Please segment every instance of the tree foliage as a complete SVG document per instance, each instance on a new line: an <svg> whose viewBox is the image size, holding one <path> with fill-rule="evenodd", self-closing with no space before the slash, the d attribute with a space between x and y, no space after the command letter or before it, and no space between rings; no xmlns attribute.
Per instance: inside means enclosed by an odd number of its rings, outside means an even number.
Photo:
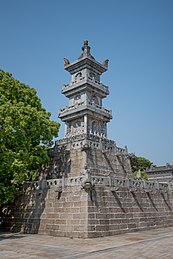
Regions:
<svg viewBox="0 0 173 259"><path fill-rule="evenodd" d="M42 164L47 162L49 158L46 150L53 145L53 137L58 137L59 123L50 120L51 114L42 107L41 102L37 95L36 90L14 79L10 73L0 70L0 204L6 204L13 201L16 192L24 181L32 179L36 174L38 169Z"/></svg>
<svg viewBox="0 0 173 259"><path fill-rule="evenodd" d="M147 178L146 170L148 167L149 169L152 164L153 163L149 160L143 157L132 156L130 160L131 161L131 165L132 171L134 178L136 178L139 171L140 171L141 177L141 178L146 180Z"/></svg>

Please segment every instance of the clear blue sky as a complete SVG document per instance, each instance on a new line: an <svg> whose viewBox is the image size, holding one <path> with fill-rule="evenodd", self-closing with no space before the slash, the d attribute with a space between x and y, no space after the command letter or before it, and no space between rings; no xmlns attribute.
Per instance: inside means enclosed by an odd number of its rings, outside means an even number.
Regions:
<svg viewBox="0 0 173 259"><path fill-rule="evenodd" d="M70 61L74 61L80 56L83 40L88 39L92 54L100 63L107 58L110 60L109 69L102 77L102 82L110 87L110 94L104 102L105 107L113 110L113 119L108 127L108 138L115 140L120 147L128 146L130 152L146 157L158 165L169 163L173 164L173 0L86 0L88 1L73 0L0 0L0 7L1 11L0 18L0 66L3 70L11 72L15 78L35 88L45 108L52 113L52 119L58 121L57 110L67 105L67 100L61 93L61 87L63 83L69 83L70 75L63 69L63 57L67 57ZM63 123L58 137L63 138Z"/></svg>

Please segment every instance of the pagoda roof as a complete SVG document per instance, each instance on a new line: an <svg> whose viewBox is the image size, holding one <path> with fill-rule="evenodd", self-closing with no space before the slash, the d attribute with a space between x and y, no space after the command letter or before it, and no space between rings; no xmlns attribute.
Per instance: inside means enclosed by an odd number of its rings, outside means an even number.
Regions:
<svg viewBox="0 0 173 259"><path fill-rule="evenodd" d="M83 51L80 57L74 62L70 63L68 59L64 58L64 66L65 70L66 70L71 74L73 74L85 68L91 68L91 67L95 70L101 74L106 71L107 71L108 67L108 59L103 62L102 64L96 61L94 57L92 56L90 52L90 47L88 46L88 42L89 41L85 40L83 45L82 50Z"/></svg>

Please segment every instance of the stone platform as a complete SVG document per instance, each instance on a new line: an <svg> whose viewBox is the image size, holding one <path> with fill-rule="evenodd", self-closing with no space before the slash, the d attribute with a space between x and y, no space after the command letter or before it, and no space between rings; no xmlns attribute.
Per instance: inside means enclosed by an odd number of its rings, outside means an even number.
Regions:
<svg viewBox="0 0 173 259"><path fill-rule="evenodd" d="M7 259L76 259L80 258L87 259L101 259L105 258L128 259L173 259L173 226L168 228L163 228L124 234L115 236L92 239L73 239L61 237L53 237L42 235L36 235L15 233L0 233L0 258Z"/></svg>

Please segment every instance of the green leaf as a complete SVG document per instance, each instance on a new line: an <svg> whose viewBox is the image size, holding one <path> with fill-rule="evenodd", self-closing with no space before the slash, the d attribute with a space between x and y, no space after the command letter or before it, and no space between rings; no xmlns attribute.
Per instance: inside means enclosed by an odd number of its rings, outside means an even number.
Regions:
<svg viewBox="0 0 173 259"><path fill-rule="evenodd" d="M7 204L8 202L12 202L19 187L23 182L37 177L38 170L42 164L46 163L49 159L47 152L47 149L51 147L53 143L53 138L58 136L60 124L50 120L51 114L43 108L40 100L37 95L36 90L13 78L11 74L0 69L0 204Z"/></svg>

